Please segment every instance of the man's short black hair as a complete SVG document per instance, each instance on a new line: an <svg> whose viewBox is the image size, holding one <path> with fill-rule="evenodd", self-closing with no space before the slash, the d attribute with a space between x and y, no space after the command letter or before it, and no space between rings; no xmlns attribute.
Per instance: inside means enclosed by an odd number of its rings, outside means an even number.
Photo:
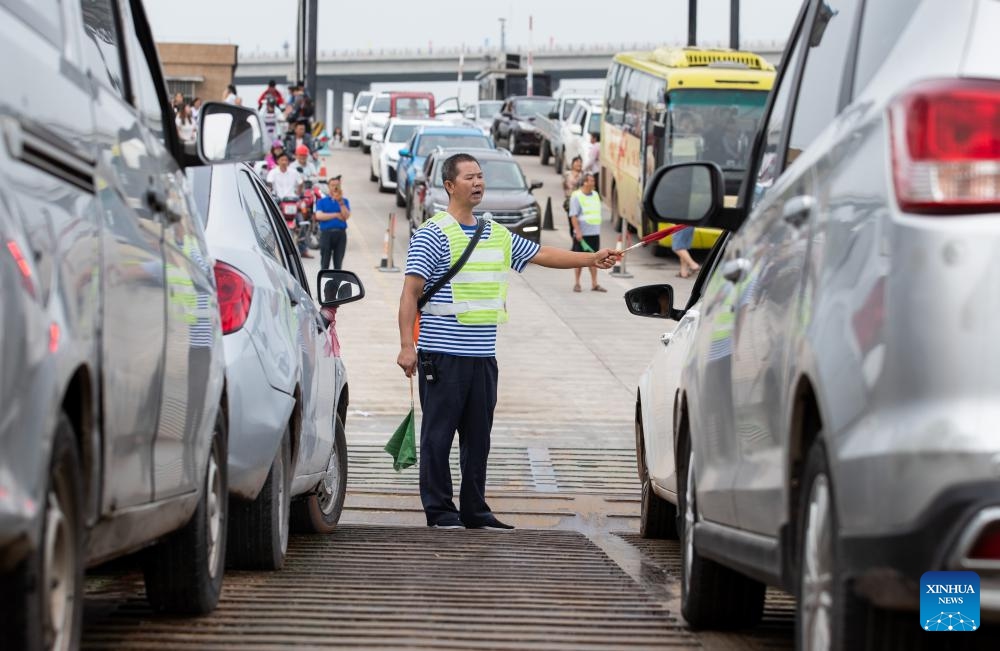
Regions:
<svg viewBox="0 0 1000 651"><path fill-rule="evenodd" d="M458 172L457 166L463 162L472 162L481 166L478 160L472 155L465 153L458 153L449 157L444 161L442 169L442 180L455 182Z"/></svg>
<svg viewBox="0 0 1000 651"><path fill-rule="evenodd" d="M268 87L272 87L272 88L276 86L276 80L272 79L271 78L268 82Z"/></svg>
<svg viewBox="0 0 1000 651"><path fill-rule="evenodd" d="M283 149L282 150L282 151L278 153L276 160L280 160L282 157L287 158L290 160L290 156L288 152Z"/></svg>

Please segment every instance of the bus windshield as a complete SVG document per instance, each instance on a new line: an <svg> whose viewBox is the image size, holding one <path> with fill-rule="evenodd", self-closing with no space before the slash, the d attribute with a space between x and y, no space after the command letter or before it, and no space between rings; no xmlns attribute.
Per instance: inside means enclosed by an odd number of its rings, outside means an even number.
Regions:
<svg viewBox="0 0 1000 651"><path fill-rule="evenodd" d="M667 142L668 149L666 160L675 163L703 160L715 162L724 170L744 171L747 166L751 145L768 97L768 91L728 90L673 90L669 96L671 135Z"/></svg>

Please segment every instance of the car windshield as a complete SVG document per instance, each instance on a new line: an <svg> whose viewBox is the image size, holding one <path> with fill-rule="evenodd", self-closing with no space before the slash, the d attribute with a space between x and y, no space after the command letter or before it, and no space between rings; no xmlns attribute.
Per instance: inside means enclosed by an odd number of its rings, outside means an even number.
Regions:
<svg viewBox="0 0 1000 651"><path fill-rule="evenodd" d="M481 149L490 148L490 143L488 138L480 134L466 134L446 135L442 134L440 135L426 135L421 138L416 153L417 156L425 156L439 147L446 148Z"/></svg>
<svg viewBox="0 0 1000 651"><path fill-rule="evenodd" d="M365 95L359 97L354 108L356 110L361 110L366 111L372 102L375 96L369 95Z"/></svg>
<svg viewBox="0 0 1000 651"><path fill-rule="evenodd" d="M479 118L494 118L500 111L504 102L499 101L485 101L479 103Z"/></svg>
<svg viewBox="0 0 1000 651"><path fill-rule="evenodd" d="M480 162L487 191L491 189L498 190L526 190L526 183L522 172L517 162L510 160L486 160ZM438 187L443 187L442 173L443 161L436 166L435 176L433 186Z"/></svg>
<svg viewBox="0 0 1000 651"><path fill-rule="evenodd" d="M407 142L414 133L418 127L418 125L394 125L390 131L389 134L388 142L395 143L400 143Z"/></svg>
<svg viewBox="0 0 1000 651"><path fill-rule="evenodd" d="M746 169L752 141L769 95L766 91L724 90L680 90L671 92L668 100L671 113L671 137L666 141L669 148L667 160L673 163L701 160L716 162L725 170L741 171Z"/></svg>
<svg viewBox="0 0 1000 651"><path fill-rule="evenodd" d="M595 134L599 136L600 134L602 113L595 112L591 114L589 123L587 129L587 133Z"/></svg>
<svg viewBox="0 0 1000 651"><path fill-rule="evenodd" d="M549 99L525 99L514 102L514 114L519 116L528 117L533 117L537 114L541 114L546 116L555 109L556 105L555 100Z"/></svg>
<svg viewBox="0 0 1000 651"><path fill-rule="evenodd" d="M378 113L388 113L390 110L390 97L380 97L375 99L371 108L369 112Z"/></svg>
<svg viewBox="0 0 1000 651"><path fill-rule="evenodd" d="M405 117L430 117L431 113L431 101L427 98L408 98L402 97L396 99L396 114Z"/></svg>
<svg viewBox="0 0 1000 651"><path fill-rule="evenodd" d="M562 120L566 120L569 116L571 112L573 107L578 103L579 99L567 99L563 106L561 118Z"/></svg>

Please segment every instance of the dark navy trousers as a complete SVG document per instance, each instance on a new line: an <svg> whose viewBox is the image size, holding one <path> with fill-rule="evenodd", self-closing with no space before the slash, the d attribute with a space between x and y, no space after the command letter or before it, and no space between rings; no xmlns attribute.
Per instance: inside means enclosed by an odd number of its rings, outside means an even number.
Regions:
<svg viewBox="0 0 1000 651"><path fill-rule="evenodd" d="M490 436L497 397L498 366L495 357L466 357L421 351L420 358L432 361L436 371L436 382L428 382L424 372L418 365L420 402L422 411L419 469L421 498L428 525L452 522L458 517L467 526L480 526L493 518L485 497ZM454 505L449 456L456 430L459 435L461 479L459 509Z"/></svg>

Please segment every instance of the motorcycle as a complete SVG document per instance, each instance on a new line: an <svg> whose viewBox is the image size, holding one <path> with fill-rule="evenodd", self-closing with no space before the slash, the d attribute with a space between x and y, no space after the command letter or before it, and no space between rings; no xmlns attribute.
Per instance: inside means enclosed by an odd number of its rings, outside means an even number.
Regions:
<svg viewBox="0 0 1000 651"><path fill-rule="evenodd" d="M303 195L298 202L299 219L297 236L300 241L305 241L308 248L315 250L319 248L319 230L318 223L314 217L314 205L322 196L318 188L314 187L312 181L308 179L304 181Z"/></svg>
<svg viewBox="0 0 1000 651"><path fill-rule="evenodd" d="M293 234L296 233L298 226L297 222L299 213L299 197L295 196L278 197L279 210L285 221L286 225Z"/></svg>

